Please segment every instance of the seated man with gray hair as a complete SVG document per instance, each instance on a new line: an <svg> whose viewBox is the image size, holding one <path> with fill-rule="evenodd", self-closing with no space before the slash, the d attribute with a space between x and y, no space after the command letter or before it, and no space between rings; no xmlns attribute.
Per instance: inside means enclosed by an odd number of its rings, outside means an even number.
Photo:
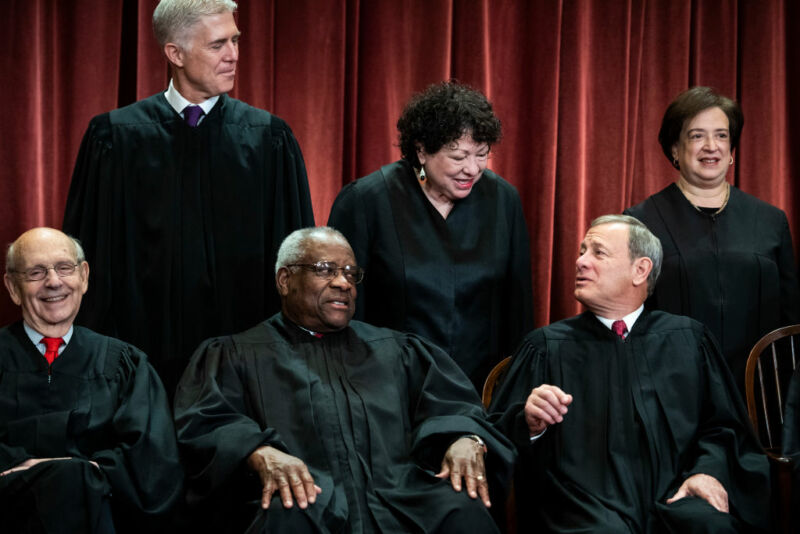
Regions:
<svg viewBox="0 0 800 534"><path fill-rule="evenodd" d="M575 296L589 311L531 332L516 351L507 374L494 395L490 410L499 427L517 446L520 455L515 482L521 532L607 532L612 533L691 532L738 532L769 528L769 471L767 461L753 434L730 373L715 341L703 325L689 318L644 309L643 305L659 274L662 257L660 242L641 222L627 215L605 215L594 220L581 245L576 265Z"/></svg>
<svg viewBox="0 0 800 534"><path fill-rule="evenodd" d="M445 352L419 337L351 320L355 309L356 286L364 276L345 237L329 227L295 230L281 245L276 266L276 281L283 311L244 333L208 340L199 347L179 384L174 405L178 436L187 467L190 506L217 516L203 523L216 532L259 532L424 533L498 532L486 508L490 505L487 476L496 490L505 484L514 455L506 439L487 422L479 399L470 382Z"/></svg>
<svg viewBox="0 0 800 534"><path fill-rule="evenodd" d="M8 249L4 282L13 301L22 308L22 320L0 330L0 533L90 533L139 532L157 524L180 498L183 478L167 397L160 380L142 352L129 344L72 324L88 286L89 267L79 242L52 228L36 228L23 233Z"/></svg>

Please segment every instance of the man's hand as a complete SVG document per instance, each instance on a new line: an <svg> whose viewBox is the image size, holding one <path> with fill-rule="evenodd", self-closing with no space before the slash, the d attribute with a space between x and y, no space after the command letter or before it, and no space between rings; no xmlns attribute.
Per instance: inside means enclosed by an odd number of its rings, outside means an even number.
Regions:
<svg viewBox="0 0 800 534"><path fill-rule="evenodd" d="M688 496L698 497L704 499L717 510L724 513L728 513L729 509L727 492L719 481L715 478L706 474L698 473L687 478L672 497L665 502L669 504Z"/></svg>
<svg viewBox="0 0 800 534"><path fill-rule="evenodd" d="M559 388L555 386L543 383L540 387L533 389L526 402L524 409L525 420L528 426L530 435L535 436L541 433L550 425L562 422L564 416L568 410L567 408L571 403L573 399L572 395L566 394Z"/></svg>
<svg viewBox="0 0 800 534"><path fill-rule="evenodd" d="M461 480L463 475L465 480L468 494L474 499L479 495L485 506L490 508L491 504L489 497L488 484L485 474L484 455L485 451L483 446L474 440L467 437L463 437L454 442L447 450L441 465L441 471L434 476L444 479L449 477L454 490L461 492Z"/></svg>
<svg viewBox="0 0 800 534"><path fill-rule="evenodd" d="M55 458L32 458L25 461L12 468L2 472L0 476L4 476L14 472L23 471L28 469L40 463L49 461L66 460L72 459L69 457L57 457ZM99 470L99 466L94 462L89 462L95 465Z"/></svg>
<svg viewBox="0 0 800 534"><path fill-rule="evenodd" d="M261 504L263 509L268 509L273 493L278 489L284 508L289 508L293 507L293 494L300 508L305 509L309 503L314 503L318 494L323 490L314 484L314 480L303 461L269 446L264 446L254 451L248 458L247 463L250 468L258 473L263 485L262 498Z"/></svg>

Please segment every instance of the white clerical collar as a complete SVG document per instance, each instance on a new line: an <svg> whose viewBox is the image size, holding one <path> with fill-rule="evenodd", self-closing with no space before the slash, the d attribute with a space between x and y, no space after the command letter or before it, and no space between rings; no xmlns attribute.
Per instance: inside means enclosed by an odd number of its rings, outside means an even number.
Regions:
<svg viewBox="0 0 800 534"><path fill-rule="evenodd" d="M643 303L641 306L631 313L621 318L625 322L628 332L631 331L633 326L639 317L642 313L644 309ZM595 314L598 320L610 330L612 329L612 325L616 319L611 319L600 316Z"/></svg>
<svg viewBox="0 0 800 534"><path fill-rule="evenodd" d="M220 96L218 95L212 97L198 104L194 104L183 97L174 86L172 78L170 79L169 86L164 95L166 99L173 109L183 118L182 112L187 106L194 105L199 105L202 109L204 113L200 120L201 121L209 113L216 103Z"/></svg>
<svg viewBox="0 0 800 534"><path fill-rule="evenodd" d="M26 333L31 341L36 347L43 356L46 351L46 346L42 343L43 335L31 327L23 320L23 326ZM59 354L61 354L69 342L73 333L73 326L71 325L67 333L62 338L64 342L59 348Z"/></svg>

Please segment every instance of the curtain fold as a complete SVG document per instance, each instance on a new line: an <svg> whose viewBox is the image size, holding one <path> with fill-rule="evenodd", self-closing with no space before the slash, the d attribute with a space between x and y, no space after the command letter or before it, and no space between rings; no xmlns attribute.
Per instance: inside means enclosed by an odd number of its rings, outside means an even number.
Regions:
<svg viewBox="0 0 800 534"><path fill-rule="evenodd" d="M602 0L330 0L241 0L237 19L242 35L236 85L232 95L281 116L292 126L305 156L317 223L325 223L334 198L343 185L399 158L395 123L410 95L432 83L455 77L486 92L505 128L502 142L493 148L490 167L519 188L530 232L537 324L545 324L580 311L572 296L574 260L587 223L599 214L618 212L666 186L677 176L657 144L657 133L666 105L690 85L710 85L741 102L746 122L730 181L742 189L787 211L796 245L800 231L800 204L795 183L800 179L800 104L794 95L800 94L800 49L789 42L800 30L800 6L790 0L751 2L744 0L630 0L612 3ZM67 3L54 0L12 0L7 2L0 93L7 128L0 150L0 239L6 244L25 229L39 225L59 226L79 142L91 117L165 89L169 71L152 34L151 19L157 0L89 0ZM7 298L0 305L0 322L7 323L19 314Z"/></svg>

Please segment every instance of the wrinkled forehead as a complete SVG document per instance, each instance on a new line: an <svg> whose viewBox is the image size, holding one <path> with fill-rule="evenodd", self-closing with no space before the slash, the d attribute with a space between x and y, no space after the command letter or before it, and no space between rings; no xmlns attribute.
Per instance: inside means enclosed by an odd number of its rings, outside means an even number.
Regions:
<svg viewBox="0 0 800 534"><path fill-rule="evenodd" d="M306 243L304 254L304 261L310 263L315 263L321 261L330 261L342 265L348 264L355 265L355 258L352 249L346 240L334 234L327 234L320 236L312 236Z"/></svg>
<svg viewBox="0 0 800 534"><path fill-rule="evenodd" d="M627 225L622 223L607 223L590 228L587 232L581 246L602 245L615 248L623 247L627 250L629 229Z"/></svg>
<svg viewBox="0 0 800 534"><path fill-rule="evenodd" d="M41 238L33 238L25 240L16 244L14 250L15 260L20 269L38 265L52 265L59 262L73 262L77 261L76 251L73 242L65 236L62 239L57 236L49 236Z"/></svg>

